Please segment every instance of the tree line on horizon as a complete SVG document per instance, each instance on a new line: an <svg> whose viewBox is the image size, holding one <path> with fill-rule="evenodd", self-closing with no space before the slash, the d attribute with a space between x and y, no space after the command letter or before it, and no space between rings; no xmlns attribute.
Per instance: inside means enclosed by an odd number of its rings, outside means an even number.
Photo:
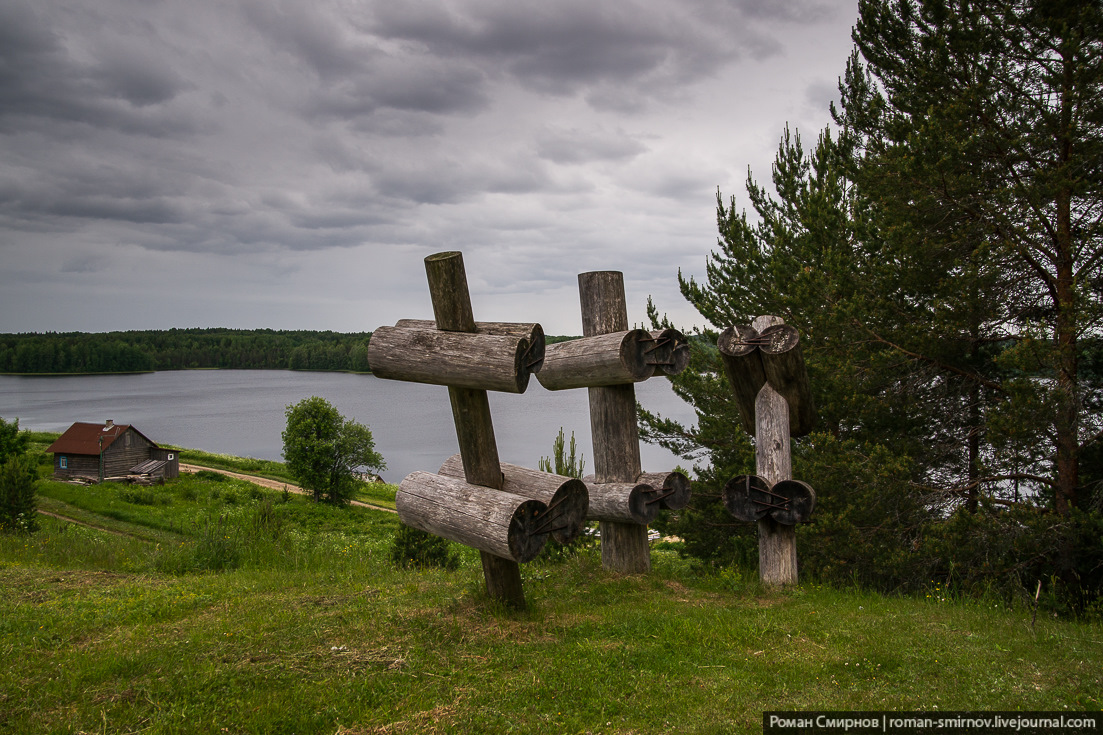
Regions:
<svg viewBox="0 0 1103 735"><path fill-rule="evenodd" d="M0 373L35 374L67 374L133 372L212 368L237 369L278 369L368 372L367 347L371 332L347 333L301 330L288 331L267 329L241 330L222 328L181 329L95 333L29 333L0 335Z"/></svg>
<svg viewBox="0 0 1103 735"><path fill-rule="evenodd" d="M62 332L0 334L0 374L74 374L119 373L189 369L284 369L314 371L370 372L367 349L372 332L342 333L333 331L207 328L107 332L103 333ZM550 336L545 339L549 343L575 338L567 336Z"/></svg>

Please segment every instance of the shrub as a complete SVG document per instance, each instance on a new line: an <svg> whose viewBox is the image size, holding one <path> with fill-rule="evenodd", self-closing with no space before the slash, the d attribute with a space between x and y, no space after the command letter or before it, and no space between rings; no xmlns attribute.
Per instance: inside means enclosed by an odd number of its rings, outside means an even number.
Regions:
<svg viewBox="0 0 1103 735"><path fill-rule="evenodd" d="M455 571L459 566L459 557L446 539L402 524L395 537L392 553L392 560L398 565L404 567L436 567Z"/></svg>
<svg viewBox="0 0 1103 735"><path fill-rule="evenodd" d="M150 506L161 505L169 505L172 501L167 494L156 492L152 488L140 486L127 486L119 491L119 497L126 502L133 504Z"/></svg>
<svg viewBox="0 0 1103 735"><path fill-rule="evenodd" d="M0 468L0 531L29 533L38 530L36 503L35 479L36 471L27 459L17 454L8 458Z"/></svg>

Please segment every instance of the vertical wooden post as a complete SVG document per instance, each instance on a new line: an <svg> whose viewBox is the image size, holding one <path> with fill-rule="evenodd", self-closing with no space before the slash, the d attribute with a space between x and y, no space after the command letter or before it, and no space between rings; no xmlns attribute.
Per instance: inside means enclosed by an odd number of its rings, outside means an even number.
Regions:
<svg viewBox="0 0 1103 735"><path fill-rule="evenodd" d="M792 478L790 434L790 413L787 401L767 382L762 386L755 400L756 474L772 485ZM760 573L762 583L772 586L794 584L798 582L795 526L781 524L768 516L758 521ZM768 327L784 322L779 318L771 316L758 316L752 324L752 328L760 333Z"/></svg>
<svg viewBox="0 0 1103 735"><path fill-rule="evenodd" d="M641 473L641 465L634 385L629 384L588 388L596 483L634 483ZM580 273L578 277L584 336L588 337L629 330L622 273L614 271ZM600 524L603 568L628 574L645 573L651 569L646 525L603 521Z"/></svg>
<svg viewBox="0 0 1103 735"><path fill-rule="evenodd" d="M449 386L448 390L467 483L501 490L504 482L500 466L489 405L487 391ZM461 252L444 252L429 256L424 260L437 328L446 331L475 332L476 328ZM514 607L525 608L525 603L519 563L480 551L488 595Z"/></svg>

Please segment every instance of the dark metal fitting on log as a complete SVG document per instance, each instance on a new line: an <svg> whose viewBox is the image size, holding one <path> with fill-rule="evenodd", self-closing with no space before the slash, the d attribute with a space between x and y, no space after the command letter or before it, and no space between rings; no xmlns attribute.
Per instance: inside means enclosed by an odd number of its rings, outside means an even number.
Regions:
<svg viewBox="0 0 1103 735"><path fill-rule="evenodd" d="M561 525L545 530L547 523L543 526L540 526L532 530L533 535L546 535L554 533L561 530L567 529L569 525Z"/></svg>
<svg viewBox="0 0 1103 735"><path fill-rule="evenodd" d="M646 501L647 505L660 502L671 496L675 494L674 489L653 499Z"/></svg>

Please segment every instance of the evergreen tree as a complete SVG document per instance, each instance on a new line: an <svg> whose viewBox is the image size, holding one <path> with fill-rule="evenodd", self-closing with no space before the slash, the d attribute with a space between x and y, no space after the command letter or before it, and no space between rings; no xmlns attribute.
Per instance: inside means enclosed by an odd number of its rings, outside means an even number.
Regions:
<svg viewBox="0 0 1103 735"><path fill-rule="evenodd" d="M963 377L969 386L962 403L970 435L970 477L959 489L986 486L990 496L1015 485L1035 490L1063 517L1078 503L1080 457L1100 436L1100 416L1084 403L1087 394L1098 387L1084 382L1079 341L1099 334L1103 312L1100 271L1103 254L1103 10L1098 2L982 0L861 0L854 35L856 46L841 87L841 106L833 114L843 131L846 174L869 200L889 257L929 262L928 280L920 283L922 317L938 316L939 340L913 352L939 375Z"/></svg>
<svg viewBox="0 0 1103 735"><path fill-rule="evenodd" d="M817 524L799 529L802 564L830 577L839 573L894 589L982 561L980 546L966 543L971 533L1006 542L1004 563L970 572L978 578L998 566L1008 581L1057 573L1086 582L1096 567L1076 528L1091 528L1093 521L1074 518L1061 529L1021 513L993 513L993 507L1042 504L1067 517L1078 502L1081 457L1090 462L1088 479L1099 481L1101 383L1098 366L1103 246L1100 229L1103 116L1100 7L1090 3L863 2L836 119L841 131L822 134L810 154L786 129L773 170L774 196L750 180L747 191L757 219L717 198L720 240L701 281L679 277L683 294L716 329L773 313L799 328L821 421L816 433L794 443L794 474L818 488ZM748 529L734 528L717 501L724 480L753 469L752 442L743 434L715 353L715 332L708 328L695 341L690 369L673 379L675 391L698 407L699 423L693 430L641 411L643 435L689 458L707 452L712 465L699 474L692 505L673 527L697 554L749 558ZM976 520L944 519L959 506ZM1030 528L1030 543L1010 542ZM1044 549L1063 547L1060 560Z"/></svg>

